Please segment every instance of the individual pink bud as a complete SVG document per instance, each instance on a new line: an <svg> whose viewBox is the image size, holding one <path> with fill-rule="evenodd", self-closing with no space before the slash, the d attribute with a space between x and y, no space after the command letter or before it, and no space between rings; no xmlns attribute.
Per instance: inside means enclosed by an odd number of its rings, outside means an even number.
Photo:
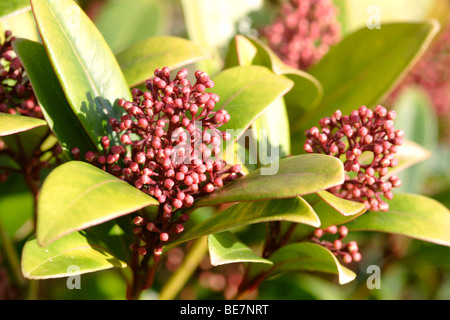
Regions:
<svg viewBox="0 0 450 320"><path fill-rule="evenodd" d="M345 226L340 226L338 230L339 234L341 238L345 238L348 234L348 228Z"/></svg>
<svg viewBox="0 0 450 320"><path fill-rule="evenodd" d="M333 245L334 249L339 250L341 249L343 245L342 244L341 240L337 239L333 242Z"/></svg>
<svg viewBox="0 0 450 320"><path fill-rule="evenodd" d="M215 189L214 185L210 183L206 185L205 185L203 189L204 191L208 193L212 193Z"/></svg>
<svg viewBox="0 0 450 320"><path fill-rule="evenodd" d="M159 256L161 255L163 251L162 247L156 247L154 250L154 254L155 256Z"/></svg>
<svg viewBox="0 0 450 320"><path fill-rule="evenodd" d="M177 199L173 199L172 202L173 206L178 209L182 208L183 204L184 203L180 200L176 198Z"/></svg>
<svg viewBox="0 0 450 320"><path fill-rule="evenodd" d="M342 256L342 258L344 263L346 264L350 264L352 261L353 260L351 255L346 253Z"/></svg>
<svg viewBox="0 0 450 320"><path fill-rule="evenodd" d="M140 216L136 216L133 220L133 223L136 225L141 226L145 224L145 222L144 218Z"/></svg>
<svg viewBox="0 0 450 320"><path fill-rule="evenodd" d="M357 262L361 261L362 257L360 253L358 252L356 252L352 254L352 257L353 261Z"/></svg>
<svg viewBox="0 0 450 320"><path fill-rule="evenodd" d="M139 164L144 164L146 161L146 157L144 152L140 152L136 154L135 161Z"/></svg>
<svg viewBox="0 0 450 320"><path fill-rule="evenodd" d="M320 239L323 235L324 234L323 230L318 228L318 230L317 228L314 232L314 236Z"/></svg>
<svg viewBox="0 0 450 320"><path fill-rule="evenodd" d="M307 153L312 153L313 151L313 149L310 144L306 143L305 143L303 147L304 151L309 152Z"/></svg>
<svg viewBox="0 0 450 320"><path fill-rule="evenodd" d="M194 179L189 175L184 178L184 183L188 186L192 185L194 183Z"/></svg>
<svg viewBox="0 0 450 320"><path fill-rule="evenodd" d="M174 229L174 232L178 234L184 231L184 226L181 224L177 224Z"/></svg>
<svg viewBox="0 0 450 320"><path fill-rule="evenodd" d="M337 226L335 225L331 225L333 226L330 226L324 230L325 233L334 234L336 234L338 230Z"/></svg>
<svg viewBox="0 0 450 320"><path fill-rule="evenodd" d="M359 249L357 243L354 241L350 241L347 246L347 251L352 254L359 251Z"/></svg>
<svg viewBox="0 0 450 320"><path fill-rule="evenodd" d="M148 231L153 232L159 232L159 230L153 222L151 222L147 224L146 227Z"/></svg>
<svg viewBox="0 0 450 320"><path fill-rule="evenodd" d="M160 236L160 240L164 242L168 241L169 239L169 234L164 232L165 233L161 233Z"/></svg>
<svg viewBox="0 0 450 320"><path fill-rule="evenodd" d="M187 206L191 206L194 202L194 198L190 195L187 195L184 200L184 202Z"/></svg>
<svg viewBox="0 0 450 320"><path fill-rule="evenodd" d="M134 184L137 189L141 189L143 186L143 184L141 180L139 179L137 180L136 180Z"/></svg>
<svg viewBox="0 0 450 320"><path fill-rule="evenodd" d="M123 144L130 145L133 143L131 139L128 134L123 134L120 139L121 139L121 141Z"/></svg>
<svg viewBox="0 0 450 320"><path fill-rule="evenodd" d="M141 182L145 185L150 184L151 184L152 180L149 176L145 175L144 175L140 177Z"/></svg>
<svg viewBox="0 0 450 320"><path fill-rule="evenodd" d="M138 252L140 255L145 256L147 253L147 251L145 247L139 247Z"/></svg>
<svg viewBox="0 0 450 320"><path fill-rule="evenodd" d="M92 162L96 159L96 155L91 151L88 151L87 153L86 151L85 158L88 162Z"/></svg>
<svg viewBox="0 0 450 320"><path fill-rule="evenodd" d="M148 121L144 118L140 118L138 121L138 126L142 129L146 129L148 125Z"/></svg>
<svg viewBox="0 0 450 320"><path fill-rule="evenodd" d="M109 148L110 140L107 136L103 136L101 139L101 142L104 148L104 149L108 149Z"/></svg>
<svg viewBox="0 0 450 320"><path fill-rule="evenodd" d="M230 172L237 173L241 172L242 168L241 165L233 165L230 170Z"/></svg>

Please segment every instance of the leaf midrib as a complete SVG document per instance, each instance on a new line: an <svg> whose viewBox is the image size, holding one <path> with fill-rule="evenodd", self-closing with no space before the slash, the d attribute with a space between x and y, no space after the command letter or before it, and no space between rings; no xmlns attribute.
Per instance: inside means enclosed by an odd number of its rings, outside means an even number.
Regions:
<svg viewBox="0 0 450 320"><path fill-rule="evenodd" d="M79 63L82 67L85 75L95 95L95 97L101 97L100 95L100 91L94 83L90 73L88 71L87 67L84 62L79 55L72 42L65 31L62 24L57 16L50 6L46 6L55 19L54 20L57 24L60 30L66 39L66 40L69 44L75 56ZM108 109L106 105L103 103L104 99L94 99L94 103L98 103L96 102L97 100L106 114L109 115ZM72 105L71 99L69 99L69 101Z"/></svg>
<svg viewBox="0 0 450 320"><path fill-rule="evenodd" d="M42 266L51 261L54 259L57 259L59 256L64 255L72 251L86 249L88 248L99 249L98 252L105 252L110 253L102 247L97 245L82 245L84 246L79 246L74 248L68 249L57 254L47 259L28 272L28 276L29 274L31 276L33 272Z"/></svg>

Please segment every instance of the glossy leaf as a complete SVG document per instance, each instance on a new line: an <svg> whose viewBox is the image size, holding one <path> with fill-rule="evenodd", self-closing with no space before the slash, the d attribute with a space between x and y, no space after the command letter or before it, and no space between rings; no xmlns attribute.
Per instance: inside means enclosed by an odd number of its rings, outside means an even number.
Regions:
<svg viewBox="0 0 450 320"><path fill-rule="evenodd" d="M225 2L216 0L181 0L181 5L188 37L193 41L209 48L214 52L213 59L205 60L200 63L200 69L209 73L213 74L219 71L222 65L221 52L222 47L226 45L236 32L233 27L240 22L239 21L247 16L250 12L261 8L263 2L257 1L251 1L229 0Z"/></svg>
<svg viewBox="0 0 450 320"><path fill-rule="evenodd" d="M25 0L27 6L10 13L5 16L0 17L0 38L3 42L5 31L9 30L17 38L25 38L34 41L40 41L40 39L36 26L33 14L32 14L29 0ZM2 3L8 3L8 1L2 1Z"/></svg>
<svg viewBox="0 0 450 320"><path fill-rule="evenodd" d="M169 28L170 26L172 13L168 2L155 0L134 0L131 6L129 0L115 0L113 1L108 1L102 5L100 12L95 17L94 22L113 51L117 52L138 41L170 32Z"/></svg>
<svg viewBox="0 0 450 320"><path fill-rule="evenodd" d="M227 68L236 65L259 65L267 67L276 74L285 76L294 82L294 87L284 96L291 125L296 122L306 112L311 109L319 103L323 94L323 90L319 81L308 73L291 67L287 65L266 45L261 41L255 38L245 37L241 35L237 35L231 43L229 52L227 56L226 64Z"/></svg>
<svg viewBox="0 0 450 320"><path fill-rule="evenodd" d="M252 125L252 131L256 134L255 142L257 143L258 159L261 165L266 165L285 157L291 154L289 122L284 99L280 98L270 105L266 110Z"/></svg>
<svg viewBox="0 0 450 320"><path fill-rule="evenodd" d="M353 220L367 211L364 204L358 202L346 200L338 197L326 191L320 191L316 193L303 196L303 197L311 206L319 218L321 223L320 228L324 229L332 225L341 225ZM292 239L303 240L314 232L315 228L304 224L296 226Z"/></svg>
<svg viewBox="0 0 450 320"><path fill-rule="evenodd" d="M18 39L14 42L13 46L26 70L29 79L33 87L34 92L39 102L41 109L50 128L58 139L68 159L72 157L70 151L73 147L78 147L83 155L88 150L95 150L95 145L74 113L69 104L49 60L44 47L42 44L23 39Z"/></svg>
<svg viewBox="0 0 450 320"><path fill-rule="evenodd" d="M359 217L347 225L350 230L356 230L384 232L398 234L446 246L450 246L450 210L435 200L422 195L408 194L396 194L393 199L388 201L389 207L389 211L385 212L369 212Z"/></svg>
<svg viewBox="0 0 450 320"><path fill-rule="evenodd" d="M406 169L428 159L432 156L431 152L418 144L412 141L408 140L404 140L403 145L399 146L398 151L395 155L395 158L399 161L399 165L389 170L388 174L385 176L386 178L394 174L401 172ZM401 178L402 182L405 180ZM411 172L417 172L416 170Z"/></svg>
<svg viewBox="0 0 450 320"><path fill-rule="evenodd" d="M318 193L305 196L305 198L310 204L318 215L321 221L321 228L324 229L332 225L341 225L356 218L365 212L366 212L366 208L364 204L358 202L346 200L338 197L326 191L319 191Z"/></svg>
<svg viewBox="0 0 450 320"><path fill-rule="evenodd" d="M227 231L219 233L208 235L208 245L211 264L214 266L233 263L243 263L247 262L254 263L259 263L272 264L272 261L262 258L253 252L253 250L239 240L233 233Z"/></svg>
<svg viewBox="0 0 450 320"><path fill-rule="evenodd" d="M133 87L143 83L148 79L154 77L154 71L158 68L168 67L172 70L194 63L200 60L208 58L211 54L207 49L185 39L171 36L165 36L163 37L152 37L138 42L130 46L119 52L116 56L126 79L130 87Z"/></svg>
<svg viewBox="0 0 450 320"><path fill-rule="evenodd" d="M44 120L26 116L17 115L13 115L5 113L0 113L0 136L5 136L25 131L30 130L37 127L44 126L47 124Z"/></svg>
<svg viewBox="0 0 450 320"><path fill-rule="evenodd" d="M272 254L269 258L274 264L271 271L271 274L277 274L283 272L303 271L328 273L337 275L340 284L345 284L355 279L356 275L353 271L341 265L332 252L321 246L316 244L302 242L304 243L294 243L283 247Z"/></svg>
<svg viewBox="0 0 450 320"><path fill-rule="evenodd" d="M446 3L446 1L415 1L413 6L409 0L398 0L394 1L386 0L337 0L333 2L339 6L339 12L338 19L344 23L342 30L344 34L351 32L363 27L376 27L375 22L379 21L381 29L386 23L397 22L421 21L428 18L433 5L437 2ZM376 13L381 13L378 17ZM374 18L376 16L378 20Z"/></svg>
<svg viewBox="0 0 450 320"><path fill-rule="evenodd" d="M92 22L73 0L31 0L32 8L39 31L53 67L64 91L68 102L93 141L101 148L100 138L108 133L111 137L115 137L107 121L112 117L117 118L124 113L116 104L117 100L123 98L131 101L131 93L115 57L98 30Z"/></svg>
<svg viewBox="0 0 450 320"><path fill-rule="evenodd" d="M188 230L178 239L174 243L178 244L187 241L203 236L229 230L235 227L264 222L273 221L288 221L305 224L312 225L316 227L320 226L320 222L315 213L306 201L299 197L292 198L262 201L258 202L240 203L220 212L203 222L194 226Z"/></svg>
<svg viewBox="0 0 450 320"><path fill-rule="evenodd" d="M382 28L371 30L367 28L363 28L347 36L338 44L330 49L329 53L316 65L311 68L310 73L319 80L323 87L324 95L322 102L313 110L300 119L291 130L301 132L317 124L321 118L332 115L339 108L343 114L348 114L362 105L370 107L381 102L412 65L425 50L439 29L437 22L430 22L383 24Z"/></svg>
<svg viewBox="0 0 450 320"><path fill-rule="evenodd" d="M344 174L342 162L334 157L318 154L307 154L285 158L271 165L271 167L263 167L251 172L245 176L237 179L208 196L203 197L196 202L196 206L204 206L230 202L247 201L257 201L267 199L286 198L313 193L321 190L325 190L336 185L342 184L344 180Z"/></svg>
<svg viewBox="0 0 450 320"><path fill-rule="evenodd" d="M25 278L30 279L44 279L65 277L117 267L122 268L126 267L126 263L114 257L107 248L95 242L91 237L75 232L57 240L51 244L42 248L34 237L28 240L24 247L22 254L22 272Z"/></svg>
<svg viewBox="0 0 450 320"><path fill-rule="evenodd" d="M266 68L259 66L238 66L224 71L213 79L215 87L211 90L221 98L216 105L216 109L226 109L231 116L230 121L219 128L223 131L232 130L233 141L237 140L252 123L256 119L264 112L266 108L289 91L293 87L293 82L282 76L276 75ZM227 146L232 145L231 141Z"/></svg>
<svg viewBox="0 0 450 320"><path fill-rule="evenodd" d="M29 4L29 0L9 0L7 1L1 1L0 4L0 17L4 18L9 15L13 15L22 12L30 10Z"/></svg>
<svg viewBox="0 0 450 320"><path fill-rule="evenodd" d="M25 159L31 159L34 153L41 148L45 136L49 134L49 126L43 125L31 129L13 134L7 135L2 137L2 139L6 144L14 153L18 154Z"/></svg>
<svg viewBox="0 0 450 320"><path fill-rule="evenodd" d="M63 164L52 171L43 184L38 201L37 238L39 244L46 245L66 234L84 229L138 210L149 205L157 205L158 201L123 181L89 164L79 161L73 161Z"/></svg>
<svg viewBox="0 0 450 320"><path fill-rule="evenodd" d="M438 119L431 102L426 93L415 87L405 89L395 102L395 108L397 115L395 122L395 126L402 129L405 134L404 138L406 143L399 147L399 156L395 157L399 159L400 164L397 168L402 169L407 168L406 170L399 173L399 177L402 181L402 185L397 190L398 192L409 193L420 193L424 191L423 187L432 170L431 159L428 160L435 151L438 143L439 130ZM422 162L416 165L414 164Z"/></svg>

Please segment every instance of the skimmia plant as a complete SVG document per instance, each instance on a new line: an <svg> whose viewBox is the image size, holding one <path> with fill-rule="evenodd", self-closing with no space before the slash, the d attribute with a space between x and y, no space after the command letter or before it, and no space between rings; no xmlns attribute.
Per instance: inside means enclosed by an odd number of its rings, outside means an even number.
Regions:
<svg viewBox="0 0 450 320"><path fill-rule="evenodd" d="M175 299L206 255L213 267L242 265L233 280L220 287L226 298L249 298L265 280L283 272L310 272L334 275L339 285L353 281L357 275L352 269L366 257L352 234L357 231L372 231L402 235L449 247L450 213L444 205L423 195L396 192L401 185L397 172L426 158L427 150L407 140L405 133L395 125L396 113L391 106L381 106L384 98L436 35L438 27L435 22L389 24L378 30L360 29L340 39L332 1L291 1L281 9L288 18L264 29L260 39L237 35L231 40L221 71L210 73L194 64L211 57L209 49L183 38L170 36L146 38L113 52L96 25L73 0L30 0L31 13L41 39L29 39L6 32L1 46L0 163L1 197L8 197L7 188L22 180L32 196L31 226L21 230L25 240L18 245L8 234L0 222L2 253L11 263L11 283L17 292L26 291L32 281L75 276L117 268L126 287L123 297L135 300L152 291L162 299ZM387 54L392 63L362 53ZM193 12L185 1L186 21ZM295 28L295 20L301 20L300 28ZM404 38L406 32L417 36Z"/></svg>

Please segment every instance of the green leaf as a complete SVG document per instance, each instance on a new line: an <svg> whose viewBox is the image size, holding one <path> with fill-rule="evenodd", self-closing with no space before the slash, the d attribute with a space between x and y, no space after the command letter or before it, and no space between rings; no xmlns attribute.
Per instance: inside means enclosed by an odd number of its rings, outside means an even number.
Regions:
<svg viewBox="0 0 450 320"><path fill-rule="evenodd" d="M101 149L100 138L107 134L112 138L116 137L108 123L109 118L119 118L123 113L122 109L114 103L121 98L131 100L131 93L115 57L106 43L101 34L92 22L73 0L31 0L32 8L40 34L49 56L51 62L69 103L91 138Z"/></svg>
<svg viewBox="0 0 450 320"><path fill-rule="evenodd" d="M309 110L316 106L321 100L323 93L322 86L318 80L306 72L292 68L284 63L268 46L258 39L254 38L245 37L241 35L237 35L231 43L230 49L227 58L227 68L236 65L261 65L269 68L276 74L285 76L294 82L294 87L284 96L289 116L290 125L292 125Z"/></svg>
<svg viewBox="0 0 450 320"><path fill-rule="evenodd" d="M286 198L313 193L321 190L325 190L336 185L342 184L344 180L344 174L342 162L335 157L318 154L305 154L286 158L271 164L271 167L262 167L230 183L208 196L203 197L196 202L196 206L206 206L229 202L250 201L257 201L267 199Z"/></svg>
<svg viewBox="0 0 450 320"><path fill-rule="evenodd" d="M399 146L398 151L395 155L395 158L400 162L397 166L389 170L389 171L385 178L387 178L394 174L401 172L406 169L428 159L432 156L431 152L418 144L409 140L404 140L403 145ZM403 182L407 181L400 176L399 176ZM417 172L417 170L413 170L415 171L410 172ZM403 189L397 189L398 191ZM411 173L407 174L410 175Z"/></svg>
<svg viewBox="0 0 450 320"><path fill-rule="evenodd" d="M305 200L308 201L318 215L321 221L321 228L324 229L332 225L341 225L356 218L365 212L366 208L364 204L359 202L351 201L340 198L326 191L319 191L318 193L305 196Z"/></svg>
<svg viewBox="0 0 450 320"><path fill-rule="evenodd" d="M24 66L44 115L50 128L57 138L61 145L68 159L72 158L70 151L73 147L78 147L83 155L87 151L96 149L95 145L72 110L66 98L59 82L51 65L43 45L35 42L24 39L18 39L14 42L13 46Z"/></svg>
<svg viewBox="0 0 450 320"><path fill-rule="evenodd" d="M335 0L333 3L339 7L339 12L338 19L345 24L341 29L344 34L348 33L363 27L366 27L374 22L374 16L378 13L380 13L379 17L380 27L383 28L385 24L392 22L408 21L421 21L428 18L432 9L433 5L437 2L445 5L446 1L424 0L415 1L413 6L409 0L398 0L394 1L386 0ZM444 10L444 16L447 11Z"/></svg>
<svg viewBox="0 0 450 320"><path fill-rule="evenodd" d="M45 247L40 247L35 238L29 239L25 245L22 254L22 272L25 278L30 279L42 279L66 277L71 276L118 267L122 268L126 267L126 263L116 258L104 247L98 244L88 236L75 232L60 239Z"/></svg>
<svg viewBox="0 0 450 320"><path fill-rule="evenodd" d="M4 40L4 34L7 30L11 31L13 35L17 38L24 38L35 41L40 41L40 39L36 26L33 14L32 14L30 5L29 0L26 0L27 7L24 7L8 14L6 16L0 17L0 39ZM1 3L8 3L6 0Z"/></svg>
<svg viewBox="0 0 450 320"><path fill-rule="evenodd" d="M316 65L311 68L310 73L319 80L323 87L324 95L322 102L312 111L308 113L290 128L295 132L301 132L317 124L321 118L332 115L336 109L340 109L344 115L363 105L370 107L380 103L426 49L439 29L438 24L434 21L429 22L384 24L382 28L371 30L367 28L363 28L347 36L338 44L330 49L329 53Z"/></svg>
<svg viewBox="0 0 450 320"><path fill-rule="evenodd" d="M149 205L157 205L158 201L125 182L87 163L76 161L72 161L64 164L52 171L43 184L38 201L37 238L40 245L46 245L66 234L84 229L138 210Z"/></svg>
<svg viewBox="0 0 450 320"><path fill-rule="evenodd" d="M342 225L356 218L365 212L366 208L364 204L358 202L346 200L338 197L326 191L320 191L316 193L303 196L303 197L311 206L321 221L320 229L325 229L330 226L335 225ZM296 227L293 238L299 240L303 240L314 232L315 228L303 224Z"/></svg>
<svg viewBox="0 0 450 320"><path fill-rule="evenodd" d="M184 233L174 243L178 244L184 242L203 236L229 230L235 227L264 222L273 221L288 221L305 224L312 225L316 227L320 226L320 222L315 213L307 202L300 197L285 199L281 199L244 203L240 203L216 214L205 221L192 227Z"/></svg>
<svg viewBox="0 0 450 320"><path fill-rule="evenodd" d="M0 183L0 220L1 228L3 228L8 235L17 237L19 235L18 230L25 225L27 221L32 221L34 208L34 197L27 185L23 174L21 173L12 172L7 181ZM21 238L20 240L25 240Z"/></svg>
<svg viewBox="0 0 450 320"><path fill-rule="evenodd" d="M216 0L181 0L181 5L185 23L187 34L190 40L207 47L214 51L213 59L202 61L200 69L210 74L214 74L220 70L222 63L221 54L221 50L237 32L235 27L241 19L245 19L251 11L261 10L262 2L258 1L248 1L230 0L225 2Z"/></svg>
<svg viewBox="0 0 450 320"><path fill-rule="evenodd" d="M271 270L271 275L285 272L302 271L330 273L338 276L340 284L345 284L355 279L356 275L354 272L343 266L339 262L332 252L325 248L316 244L303 242L301 243L295 243L282 247L270 256L269 258L274 264Z"/></svg>
<svg viewBox="0 0 450 320"><path fill-rule="evenodd" d="M182 38L170 36L162 36L149 38L138 42L130 46L119 52L116 56L126 79L131 88L145 82L145 80L153 77L155 69L167 66L172 70L198 61L210 57L211 53L206 49L188 40Z"/></svg>
<svg viewBox="0 0 450 320"><path fill-rule="evenodd" d="M115 0L104 3L99 13L95 18L95 23L105 39L113 51L117 52L134 43L141 40L170 32L169 28L171 12L169 11L170 7L167 2L155 0L134 0L131 6L129 0Z"/></svg>
<svg viewBox="0 0 450 320"><path fill-rule="evenodd" d="M359 217L348 224L349 230L360 231L358 230L384 232L398 234L429 242L447 246L450 246L450 210L435 200L422 195L408 194L396 194L393 199L388 201L389 209L387 212L369 212Z"/></svg>
<svg viewBox="0 0 450 320"><path fill-rule="evenodd" d="M208 244L211 263L214 266L233 263L241 263L245 262L258 263L272 264L272 262L259 256L253 252L253 250L240 241L233 233L227 231L219 233L208 235Z"/></svg>
<svg viewBox="0 0 450 320"><path fill-rule="evenodd" d="M402 169L411 167L400 173L399 177L402 181L402 185L397 190L398 192L409 193L422 193L427 179L432 170L431 161L424 161L431 157L431 153L435 152L438 142L439 128L437 116L426 93L417 88L412 87L405 90L398 98L395 102L395 108L397 115L395 122L396 127L403 130L405 134L404 139L408 141L399 147L399 154L397 157L400 163L395 169ZM423 163L415 165L418 161ZM401 161L406 159L409 161Z"/></svg>
<svg viewBox="0 0 450 320"><path fill-rule="evenodd" d="M5 18L10 15L13 15L18 14L22 12L30 10L29 1L30 0L10 0L6 1L1 1L0 4L0 17Z"/></svg>
<svg viewBox="0 0 450 320"><path fill-rule="evenodd" d="M239 138L244 132L264 111L270 105L289 91L293 87L293 82L282 76L276 75L266 68L259 66L238 66L224 71L213 79L215 86L212 91L220 97L219 101L216 105L216 109L226 109L231 116L230 121L219 128L224 132L228 129L234 138L227 146Z"/></svg>
<svg viewBox="0 0 450 320"><path fill-rule="evenodd" d="M44 120L26 116L17 115L13 115L5 113L0 113L0 136L5 136L25 131L30 130L37 127L44 126L47 124Z"/></svg>
<svg viewBox="0 0 450 320"><path fill-rule="evenodd" d="M287 113L285 103L283 98L279 98L267 108L265 112L252 124L252 128L253 132L256 136L255 142L257 143L258 155L258 159L261 164L264 165L270 164L274 160L278 160L291 154L290 139L289 122Z"/></svg>

